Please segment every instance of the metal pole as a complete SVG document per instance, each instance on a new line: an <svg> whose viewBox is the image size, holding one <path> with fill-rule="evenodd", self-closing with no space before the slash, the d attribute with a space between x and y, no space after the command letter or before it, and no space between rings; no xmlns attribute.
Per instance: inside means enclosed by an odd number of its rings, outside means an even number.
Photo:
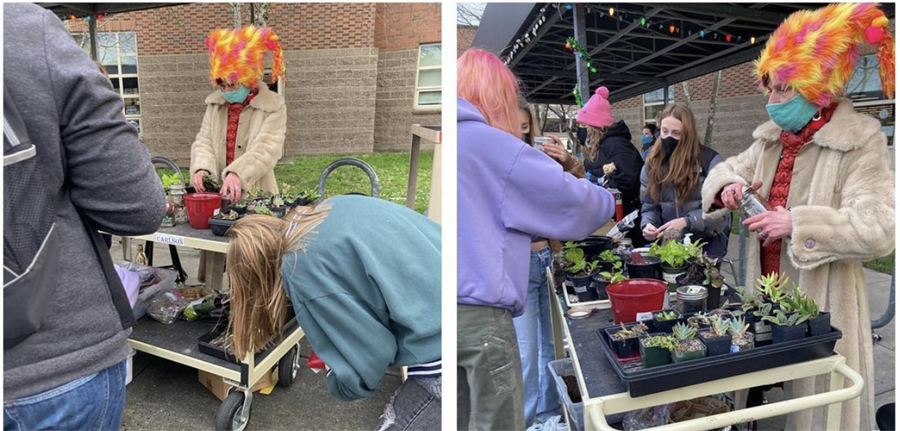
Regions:
<svg viewBox="0 0 900 431"><path fill-rule="evenodd" d="M668 82L664 82L664 106L667 106L669 102L669 86Z"/></svg>
<svg viewBox="0 0 900 431"><path fill-rule="evenodd" d="M253 3L250 3L250 21L251 25L256 25L255 14L255 8Z"/></svg>
<svg viewBox="0 0 900 431"><path fill-rule="evenodd" d="M574 16L574 23L575 39L583 47L587 49L585 17L586 13L586 8L584 3L575 3L573 8ZM576 58L576 68L577 86L582 98L585 102L591 97L590 88L590 78L586 62Z"/></svg>
<svg viewBox="0 0 900 431"><path fill-rule="evenodd" d="M747 285L746 280L746 263L745 238L746 228L743 223L743 214L738 217L739 221L739 277L740 283L743 287Z"/></svg>
<svg viewBox="0 0 900 431"><path fill-rule="evenodd" d="M98 46L97 23L96 14L92 13L89 17L88 24L89 22L90 44L91 57L94 61L98 61Z"/></svg>

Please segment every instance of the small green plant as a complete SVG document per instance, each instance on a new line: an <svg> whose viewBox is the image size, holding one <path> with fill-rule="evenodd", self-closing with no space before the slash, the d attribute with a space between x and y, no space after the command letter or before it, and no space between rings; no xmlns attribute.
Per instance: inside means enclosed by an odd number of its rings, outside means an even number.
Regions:
<svg viewBox="0 0 900 431"><path fill-rule="evenodd" d="M756 289L773 302L777 303L781 303L787 295L785 289L790 278L784 273L780 274L774 273L768 274L770 275L760 277L757 281L757 285Z"/></svg>
<svg viewBox="0 0 900 431"><path fill-rule="evenodd" d="M678 345L674 339L672 335L653 335L645 338L641 340L642 345L647 348L663 348L669 350L674 350Z"/></svg>
<svg viewBox="0 0 900 431"><path fill-rule="evenodd" d="M692 316L687 319L687 323L693 327L699 329L700 325L707 325L707 326L711 324L711 316L705 312L701 311Z"/></svg>
<svg viewBox="0 0 900 431"><path fill-rule="evenodd" d="M751 326L743 319L739 319L735 318L733 319L729 319L727 323L727 327L728 333L732 334L733 339L741 339L749 328Z"/></svg>
<svg viewBox="0 0 900 431"><path fill-rule="evenodd" d="M203 177L203 185L207 192L212 193L216 193L220 191L222 185L219 179L209 173L205 173Z"/></svg>
<svg viewBox="0 0 900 431"><path fill-rule="evenodd" d="M285 202L292 203L297 199L297 194L293 190L293 186L286 183L282 183L281 188L281 195Z"/></svg>
<svg viewBox="0 0 900 431"><path fill-rule="evenodd" d="M599 261L587 262L585 259L585 255L584 251L581 247L583 244L578 244L568 241L564 247L564 257L568 265L566 268L569 272L578 276L591 275L599 264Z"/></svg>
<svg viewBox="0 0 900 431"><path fill-rule="evenodd" d="M302 199L306 199L311 201L315 201L321 198L318 193L316 188L310 188L304 190L300 192L298 196Z"/></svg>
<svg viewBox="0 0 900 431"><path fill-rule="evenodd" d="M664 263L670 267L675 268L679 268L685 265L692 256L692 253L689 247L676 240L668 240L663 246L659 240L654 242L649 251L648 256L657 257Z"/></svg>
<svg viewBox="0 0 900 431"><path fill-rule="evenodd" d="M727 334L730 327L730 319L725 318L718 316L714 316L711 320L711 324L710 328L711 332L715 334L715 336L720 337L724 336Z"/></svg>
<svg viewBox="0 0 900 431"><path fill-rule="evenodd" d="M621 258L610 250L607 250L602 252L599 256L600 261L605 262L621 262Z"/></svg>
<svg viewBox="0 0 900 431"><path fill-rule="evenodd" d="M621 261L619 261L614 263L614 269L611 271L603 271L598 274L607 281L611 284L623 281L627 279L622 268L624 267Z"/></svg>
<svg viewBox="0 0 900 431"><path fill-rule="evenodd" d="M655 315L655 319L658 321L669 321L674 320L678 318L678 316L677 312L673 311L664 311Z"/></svg>
<svg viewBox="0 0 900 431"><path fill-rule="evenodd" d="M689 325L682 323L677 323L673 328L673 334L678 341L684 341L696 337L698 333L698 330Z"/></svg>
<svg viewBox="0 0 900 431"><path fill-rule="evenodd" d="M236 220L239 218L239 214L232 210L226 213L222 214L220 218L223 220Z"/></svg>
<svg viewBox="0 0 900 431"><path fill-rule="evenodd" d="M792 296L785 298L780 304L782 308L785 312L796 312L807 317L810 320L817 318L821 314L817 303L806 295L800 290L798 285L794 283L792 287Z"/></svg>
<svg viewBox="0 0 900 431"><path fill-rule="evenodd" d="M182 184L181 179L178 173L172 173L170 174L162 174L160 177L163 186L166 192L170 191L172 185L178 184Z"/></svg>
<svg viewBox="0 0 900 431"><path fill-rule="evenodd" d="M282 197L281 195L276 195L272 200L272 205L277 208L281 208L285 205L285 201Z"/></svg>
<svg viewBox="0 0 900 431"><path fill-rule="evenodd" d="M246 209L248 205L248 203L242 200L238 202L232 204L232 207L240 209Z"/></svg>
<svg viewBox="0 0 900 431"><path fill-rule="evenodd" d="M273 215L269 208L265 205L257 205L254 209L254 213L256 214L267 215L272 216Z"/></svg>
<svg viewBox="0 0 900 431"><path fill-rule="evenodd" d="M648 328L643 322L639 322L630 328L626 328L625 324L621 322L621 329L612 335L612 339L618 341L633 338L637 338L646 335Z"/></svg>
<svg viewBox="0 0 900 431"><path fill-rule="evenodd" d="M703 267L706 278L704 284L717 289L724 286L725 278L716 266L718 263L718 259L713 259L704 253L700 259L700 261Z"/></svg>
<svg viewBox="0 0 900 431"><path fill-rule="evenodd" d="M797 326L807 321L809 317L798 313L788 315L783 310L775 310L775 316L766 316L762 318L763 320L779 326Z"/></svg>
<svg viewBox="0 0 900 431"><path fill-rule="evenodd" d="M753 315L762 319L763 317L772 315L773 304L769 303L763 304L752 313Z"/></svg>

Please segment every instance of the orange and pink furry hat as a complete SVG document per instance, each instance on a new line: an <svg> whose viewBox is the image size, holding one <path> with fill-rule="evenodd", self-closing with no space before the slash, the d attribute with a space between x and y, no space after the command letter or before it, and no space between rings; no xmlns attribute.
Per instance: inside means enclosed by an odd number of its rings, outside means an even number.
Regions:
<svg viewBox="0 0 900 431"><path fill-rule="evenodd" d="M272 51L272 79L283 78L285 68L283 60L282 48L278 42L278 36L269 28L249 27L233 30L218 29L211 32L205 42L210 58L210 79L213 86L218 86L216 80L220 79L226 82L238 83L250 88L256 88L263 75L265 51Z"/></svg>
<svg viewBox="0 0 900 431"><path fill-rule="evenodd" d="M894 67L894 40L887 28L888 20L875 3L834 4L812 11L798 11L789 16L773 34L755 65L755 74L761 83L772 78L794 88L808 101L820 107L830 106L836 96L840 95L852 75L859 53L858 43L863 41L876 46L881 80L885 97L892 98L895 84Z"/></svg>

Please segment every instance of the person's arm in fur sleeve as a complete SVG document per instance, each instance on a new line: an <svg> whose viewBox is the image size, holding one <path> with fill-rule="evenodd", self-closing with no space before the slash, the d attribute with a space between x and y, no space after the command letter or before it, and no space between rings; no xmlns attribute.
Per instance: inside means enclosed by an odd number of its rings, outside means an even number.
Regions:
<svg viewBox="0 0 900 431"><path fill-rule="evenodd" d="M842 182L840 208L806 205L791 208L792 232L788 252L792 264L799 269L811 269L823 264L840 260L864 261L888 255L894 248L895 223L894 210L894 176L887 163L889 156L884 135L880 134L878 138L861 148L846 154L843 158L841 174L845 178Z"/></svg>
<svg viewBox="0 0 900 431"><path fill-rule="evenodd" d="M721 218L731 211L721 206L715 205L717 200L721 203L720 195L725 187L733 183L750 184L756 171L756 167L764 146L764 141L758 139L751 147L741 153L715 165L710 171L702 186L702 207L703 217L708 220Z"/></svg>

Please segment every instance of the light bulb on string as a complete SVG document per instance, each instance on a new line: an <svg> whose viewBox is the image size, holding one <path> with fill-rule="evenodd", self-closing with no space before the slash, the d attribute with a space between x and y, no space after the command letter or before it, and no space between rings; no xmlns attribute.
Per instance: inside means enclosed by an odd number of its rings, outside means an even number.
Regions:
<svg viewBox="0 0 900 431"><path fill-rule="evenodd" d="M702 30L699 33L699 35L702 39L705 35L705 32L706 31Z"/></svg>
<svg viewBox="0 0 900 431"><path fill-rule="evenodd" d="M590 69L592 73L596 73L597 71L597 69L592 67L591 69Z"/></svg>
<svg viewBox="0 0 900 431"><path fill-rule="evenodd" d="M76 16L73 14L74 15L70 15L70 20L73 22L77 21L76 20Z"/></svg>
<svg viewBox="0 0 900 431"><path fill-rule="evenodd" d="M614 15L615 11L616 10L612 7L610 7L609 10L609 15L612 16Z"/></svg>
<svg viewBox="0 0 900 431"><path fill-rule="evenodd" d="M752 36L751 36L750 40L751 44L755 44L756 40L756 38Z"/></svg>
<svg viewBox="0 0 900 431"><path fill-rule="evenodd" d="M640 22L642 27L646 25L646 18L642 17Z"/></svg>
<svg viewBox="0 0 900 431"><path fill-rule="evenodd" d="M675 32L675 27L674 25L670 25L669 30L671 35L672 34Z"/></svg>
<svg viewBox="0 0 900 431"><path fill-rule="evenodd" d="M727 34L726 36L726 40L727 42L731 42L732 37L731 34Z"/></svg>
<svg viewBox="0 0 900 431"><path fill-rule="evenodd" d="M567 10L572 10L572 4L567 4L566 7Z"/></svg>

